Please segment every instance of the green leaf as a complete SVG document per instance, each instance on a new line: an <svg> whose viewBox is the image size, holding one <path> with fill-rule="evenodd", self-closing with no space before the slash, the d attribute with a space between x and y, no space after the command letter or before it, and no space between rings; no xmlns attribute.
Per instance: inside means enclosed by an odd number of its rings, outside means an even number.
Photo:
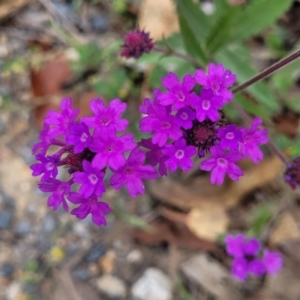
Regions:
<svg viewBox="0 0 300 300"><path fill-rule="evenodd" d="M237 79L239 83L243 82L249 79L258 73L255 69L251 67L247 49L241 45L235 44L227 48L222 50L216 54L216 60L220 63L224 64L228 68L237 75ZM264 82L259 82L246 89L263 107L269 115L273 114L279 110L279 105L276 100L274 96L270 90Z"/></svg>
<svg viewBox="0 0 300 300"><path fill-rule="evenodd" d="M211 18L210 18L206 15L204 13L201 9L199 3L197 4L192 1L194 0L174 0L177 4L178 8L178 13L185 19L188 24L189 27L194 34L199 43L204 44L205 40L208 35L210 31L212 20Z"/></svg>
<svg viewBox="0 0 300 300"><path fill-rule="evenodd" d="M264 29L268 26L272 24L290 7L294 0L251 0L249 5L247 5L244 11L240 15L234 26L234 31L232 37L233 40L247 39L249 37L258 33Z"/></svg>
<svg viewBox="0 0 300 300"><path fill-rule="evenodd" d="M202 64L207 65L208 61L207 57L201 45L201 43L194 34L187 21L181 13L178 13L179 20L183 41L185 45L187 52L191 55L199 60Z"/></svg>
<svg viewBox="0 0 300 300"><path fill-rule="evenodd" d="M228 10L224 12L224 13L219 16L211 30L206 40L206 45L208 53L214 53L227 43L229 43L232 26L237 17L239 12L240 12L240 7L235 7Z"/></svg>

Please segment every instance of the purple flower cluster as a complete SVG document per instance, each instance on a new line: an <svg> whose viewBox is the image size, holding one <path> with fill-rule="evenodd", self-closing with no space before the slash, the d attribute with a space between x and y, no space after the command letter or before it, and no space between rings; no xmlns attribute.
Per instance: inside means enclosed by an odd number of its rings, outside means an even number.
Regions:
<svg viewBox="0 0 300 300"><path fill-rule="evenodd" d="M133 135L124 133L128 125L128 120L120 118L127 106L118 99L112 100L107 107L101 99L92 100L90 106L93 117L84 117L76 121L79 111L78 109L73 109L71 99L63 99L60 106L62 112L48 111L44 121L44 127L39 137L40 141L34 145L33 150L38 162L31 166L33 176L42 175L39 187L41 191L50 193L47 204L55 210L61 205L67 212L68 208L68 201L79 206L72 210L71 214L83 219L90 213L93 221L98 226L106 224L105 215L111 211L107 203L98 199L103 196L106 190L104 178L108 167L113 175L108 179L111 186L117 190L126 185L129 193L133 197L144 193L144 187L142 179L155 179L158 175L153 166L144 164L147 155L138 148ZM67 168L70 177L66 182L58 179L58 169L63 166ZM48 156L48 152L54 153Z"/></svg>
<svg viewBox="0 0 300 300"><path fill-rule="evenodd" d="M298 157L288 164L284 176L285 181L290 185L293 190L297 188L300 184L300 157Z"/></svg>
<svg viewBox="0 0 300 300"><path fill-rule="evenodd" d="M202 70L197 70L194 76L190 74L185 75L182 81L173 73L169 73L161 82L167 91L154 90L153 102L148 97L140 107L140 111L144 116L140 121L139 127L142 132L152 134L151 138L142 141L141 145L149 150L146 155L152 166L159 166L158 170L161 176L167 175L167 169L173 172L180 168L185 172L193 166L193 156L203 157L209 152L211 157L201 162L200 166L201 170L211 171L211 182L219 185L223 183L226 173L233 180L237 180L243 175L243 171L235 164L243 158L251 158L256 164L264 157L258 146L268 142L267 129L259 129L263 121L259 118L254 119L250 129L239 128L235 125L225 125L225 120L222 113L222 108L234 97L229 89L235 82L236 76L229 70L225 70L222 64L216 65L212 62L208 67L208 75ZM200 86L200 93L195 92L196 85Z"/></svg>
<svg viewBox="0 0 300 300"><path fill-rule="evenodd" d="M249 274L256 276L262 276L267 273L273 275L282 269L283 264L281 254L278 252L273 251L273 252L266 249L263 250L261 244L259 240L255 238L247 238L242 234L237 234L236 236L228 235L225 237L226 249L227 254L233 257L232 266L231 272L233 276L239 280L243 281L247 278Z"/></svg>

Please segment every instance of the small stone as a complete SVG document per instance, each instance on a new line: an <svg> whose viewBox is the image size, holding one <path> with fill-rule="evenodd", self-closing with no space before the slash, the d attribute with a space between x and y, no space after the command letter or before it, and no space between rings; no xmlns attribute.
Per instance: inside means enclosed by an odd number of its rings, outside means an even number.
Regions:
<svg viewBox="0 0 300 300"><path fill-rule="evenodd" d="M105 254L106 250L103 245L98 245L94 247L93 247L89 253L85 256L84 260L88 262L94 262L98 260L99 258Z"/></svg>
<svg viewBox="0 0 300 300"><path fill-rule="evenodd" d="M15 269L13 265L9 263L6 263L1 266L1 275L4 277L11 279L13 276Z"/></svg>
<svg viewBox="0 0 300 300"><path fill-rule="evenodd" d="M53 216L51 216L53 215L48 213L43 220L42 227L43 234L44 233L48 233L48 234L53 232L56 226L56 222Z"/></svg>
<svg viewBox="0 0 300 300"><path fill-rule="evenodd" d="M155 268L148 268L144 273L142 277L134 284L131 291L133 296L134 300L172 300L172 283L169 277L160 270Z"/></svg>
<svg viewBox="0 0 300 300"><path fill-rule="evenodd" d="M102 293L111 299L125 299L126 295L126 287L124 282L120 279L114 276L110 275L106 274L108 275L104 275L97 280L97 286L100 292Z"/></svg>
<svg viewBox="0 0 300 300"><path fill-rule="evenodd" d="M132 252L131 250L127 256L127 260L128 262L133 264L137 264L141 263L143 259L143 255L141 251L137 249L133 249Z"/></svg>
<svg viewBox="0 0 300 300"><path fill-rule="evenodd" d="M32 226L30 221L24 220L26 221L21 221L17 226L16 231L16 235L20 237L23 237L27 235L31 232Z"/></svg>
<svg viewBox="0 0 300 300"><path fill-rule="evenodd" d="M0 212L0 229L8 229L11 223L13 217L12 212L13 211L8 210L4 210Z"/></svg>
<svg viewBox="0 0 300 300"><path fill-rule="evenodd" d="M89 279L89 275L86 269L82 268L77 268L79 269L76 269L71 273L73 277L82 281L87 281Z"/></svg>
<svg viewBox="0 0 300 300"><path fill-rule="evenodd" d="M14 300L18 298L21 294L22 288L21 283L17 282L12 282L5 290L5 299L10 300Z"/></svg>

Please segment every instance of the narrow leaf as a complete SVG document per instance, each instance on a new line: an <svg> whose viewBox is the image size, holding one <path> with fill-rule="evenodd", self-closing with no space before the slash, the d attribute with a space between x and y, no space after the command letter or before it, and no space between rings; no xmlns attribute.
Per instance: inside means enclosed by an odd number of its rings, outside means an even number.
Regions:
<svg viewBox="0 0 300 300"><path fill-rule="evenodd" d="M181 13L178 13L179 20L181 32L184 44L188 53L197 59L204 65L207 65L208 62L207 57L202 47L201 48L201 43L197 40L190 27L187 21Z"/></svg>

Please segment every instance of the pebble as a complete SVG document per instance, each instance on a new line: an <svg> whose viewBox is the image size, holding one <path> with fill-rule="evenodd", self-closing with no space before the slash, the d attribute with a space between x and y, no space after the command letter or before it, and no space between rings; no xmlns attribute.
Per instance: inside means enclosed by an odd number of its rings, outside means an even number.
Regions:
<svg viewBox="0 0 300 300"><path fill-rule="evenodd" d="M16 231L16 235L22 237L26 236L27 235L31 232L32 226L30 221L26 220L25 221L21 221L17 226Z"/></svg>
<svg viewBox="0 0 300 300"><path fill-rule="evenodd" d="M126 287L124 282L120 279L114 276L107 274L99 278L96 283L99 290L102 293L111 299L125 299L126 295Z"/></svg>
<svg viewBox="0 0 300 300"><path fill-rule="evenodd" d="M143 259L143 255L141 251L137 249L134 249L128 253L127 258L126 258L129 263L133 264L137 264L141 263Z"/></svg>
<svg viewBox="0 0 300 300"><path fill-rule="evenodd" d="M0 211L0 229L8 229L11 223L13 216L12 211L10 210L4 210Z"/></svg>
<svg viewBox="0 0 300 300"><path fill-rule="evenodd" d="M43 220L42 227L42 232L48 234L53 232L56 226L56 222L54 217L50 214L48 213Z"/></svg>
<svg viewBox="0 0 300 300"><path fill-rule="evenodd" d="M109 23L107 18L104 16L94 16L96 17L92 17L89 21L93 30L98 33L103 33L107 31L109 27Z"/></svg>
<svg viewBox="0 0 300 300"><path fill-rule="evenodd" d="M160 270L156 268L148 268L144 273L142 277L133 285L131 290L134 300L172 300L172 283L169 277Z"/></svg>
<svg viewBox="0 0 300 300"><path fill-rule="evenodd" d="M89 253L85 256L84 260L88 262L93 262L97 261L100 257L104 255L106 251L105 247L101 245L96 245L98 246L93 247Z"/></svg>
<svg viewBox="0 0 300 300"><path fill-rule="evenodd" d="M87 281L89 279L89 275L86 269L82 268L77 268L79 269L76 269L71 273L73 277L82 281Z"/></svg>
<svg viewBox="0 0 300 300"><path fill-rule="evenodd" d="M13 276L15 269L13 265L9 263L6 263L1 266L1 275L4 277L11 279Z"/></svg>

